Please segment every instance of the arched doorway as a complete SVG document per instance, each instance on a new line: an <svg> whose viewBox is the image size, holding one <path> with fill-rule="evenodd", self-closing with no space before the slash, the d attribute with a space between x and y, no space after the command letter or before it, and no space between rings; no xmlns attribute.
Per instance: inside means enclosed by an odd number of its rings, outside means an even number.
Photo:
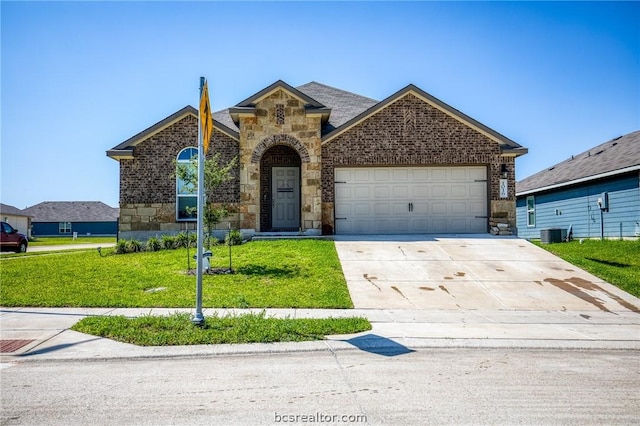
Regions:
<svg viewBox="0 0 640 426"><path fill-rule="evenodd" d="M265 151L260 160L260 229L264 232L298 231L300 227L301 207L301 180L300 176L301 162L300 156L295 149L285 145L275 145Z"/></svg>

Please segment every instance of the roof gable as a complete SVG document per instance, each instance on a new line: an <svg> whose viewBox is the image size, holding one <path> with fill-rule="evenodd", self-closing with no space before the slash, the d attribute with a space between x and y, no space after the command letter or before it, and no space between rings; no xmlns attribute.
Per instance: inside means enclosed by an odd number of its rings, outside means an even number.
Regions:
<svg viewBox="0 0 640 426"><path fill-rule="evenodd" d="M154 135L171 126L185 117L188 116L198 117L198 110L189 105L176 112L121 143L110 150L107 151L107 156L117 160L125 158L133 158L133 148L140 143L148 139ZM226 134L235 140L239 140L239 135L237 131L228 127L229 126L217 120L214 112L213 128L218 130Z"/></svg>
<svg viewBox="0 0 640 426"><path fill-rule="evenodd" d="M281 89L287 91L293 96L297 98L302 102L314 108L324 108L325 106L301 91L289 85L281 80L279 80L246 99L236 104L235 108L252 107L261 100L267 97L276 91Z"/></svg>
<svg viewBox="0 0 640 426"><path fill-rule="evenodd" d="M5 215L18 216L22 216L26 217L31 216L24 211L13 206L0 203L0 214Z"/></svg>
<svg viewBox="0 0 640 426"><path fill-rule="evenodd" d="M640 130L639 130L601 144L548 168L517 182L516 193L521 195L564 186L598 178L640 169Z"/></svg>
<svg viewBox="0 0 640 426"><path fill-rule="evenodd" d="M236 128L239 122L239 115L244 113L247 114L254 114L256 105L262 100L270 96L274 93L281 90L286 92L291 96L297 99L304 104L304 107L307 114L311 113L320 114L323 124L328 121L331 113L331 109L304 93L281 80L278 81L260 91L232 107L227 110L233 121Z"/></svg>
<svg viewBox="0 0 640 426"><path fill-rule="evenodd" d="M329 142L336 137L390 105L408 95L411 94L464 124L478 131L494 141L500 144L503 155L508 155L519 156L527 153L527 149L499 133L452 107L431 95L412 84L410 84L382 101L372 106L358 115L349 120L323 137L323 144Z"/></svg>
<svg viewBox="0 0 640 426"><path fill-rule="evenodd" d="M71 202L43 202L25 209L24 211L28 213L32 218L32 222L112 222L117 220L119 215L118 210L103 203L98 201L80 202L75 201Z"/></svg>

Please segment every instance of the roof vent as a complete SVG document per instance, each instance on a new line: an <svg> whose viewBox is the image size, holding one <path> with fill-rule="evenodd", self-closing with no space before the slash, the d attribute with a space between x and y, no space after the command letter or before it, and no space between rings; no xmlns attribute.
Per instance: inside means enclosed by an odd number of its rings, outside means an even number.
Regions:
<svg viewBox="0 0 640 426"><path fill-rule="evenodd" d="M613 139L611 140L615 141L618 140L622 138L622 136L619 136Z"/></svg>
<svg viewBox="0 0 640 426"><path fill-rule="evenodd" d="M611 145L614 146L618 145L617 144L617 142L615 142Z"/></svg>
<svg viewBox="0 0 640 426"><path fill-rule="evenodd" d="M597 152L596 151L595 155L598 155L602 153L603 152L605 151L603 150L601 150Z"/></svg>
<svg viewBox="0 0 640 426"><path fill-rule="evenodd" d="M547 170L551 171L555 169L555 166L552 167Z"/></svg>

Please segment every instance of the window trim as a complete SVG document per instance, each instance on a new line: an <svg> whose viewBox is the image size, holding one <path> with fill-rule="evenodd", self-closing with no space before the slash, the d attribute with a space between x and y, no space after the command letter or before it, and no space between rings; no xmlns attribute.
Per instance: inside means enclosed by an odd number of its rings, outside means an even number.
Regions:
<svg viewBox="0 0 640 426"><path fill-rule="evenodd" d="M72 223L70 222L59 222L59 234L71 234L72 232Z"/></svg>
<svg viewBox="0 0 640 426"><path fill-rule="evenodd" d="M526 197L526 208L527 226L530 227L535 227L536 225L536 218L535 199L535 195L531 195ZM533 218L533 220L530 219Z"/></svg>
<svg viewBox="0 0 640 426"><path fill-rule="evenodd" d="M180 199L187 199L191 198L195 199L196 205L197 207L197 193L181 193L179 190L180 186L180 180L176 175L175 200L175 215L176 221L181 222L193 222L197 220L197 213L194 213L193 216L186 218L181 218L179 209L180 203ZM176 157L176 163L185 163L189 162L193 157L197 158L198 154L198 147L189 146L180 150ZM191 149L192 155L189 160L179 157L183 156L183 153ZM195 151L195 154L192 153Z"/></svg>

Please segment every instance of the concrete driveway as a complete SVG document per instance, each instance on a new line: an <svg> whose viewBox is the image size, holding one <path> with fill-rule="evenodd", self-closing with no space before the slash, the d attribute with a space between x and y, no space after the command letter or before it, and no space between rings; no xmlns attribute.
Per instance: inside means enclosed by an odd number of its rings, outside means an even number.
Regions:
<svg viewBox="0 0 640 426"><path fill-rule="evenodd" d="M640 313L640 300L551 254L527 241L513 237L497 237L486 235L444 236L422 235L418 236L346 236L334 238L336 247L355 308L453 310L509 310L530 311L631 312Z"/></svg>

